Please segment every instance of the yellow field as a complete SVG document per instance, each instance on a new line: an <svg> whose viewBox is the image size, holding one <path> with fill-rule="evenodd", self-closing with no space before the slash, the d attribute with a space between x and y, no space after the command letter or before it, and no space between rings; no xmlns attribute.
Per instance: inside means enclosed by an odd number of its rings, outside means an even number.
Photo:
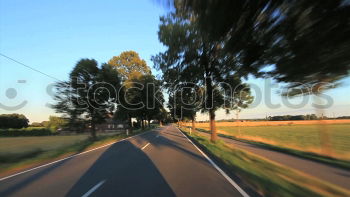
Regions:
<svg viewBox="0 0 350 197"><path fill-rule="evenodd" d="M275 146L306 152L310 152L343 160L350 160L350 120L325 120L321 121L272 121L250 122L216 122L217 132L220 134L228 135L240 139L263 143ZM196 128L201 129L209 130L209 123L196 123ZM191 126L191 123L187 123L186 126Z"/></svg>

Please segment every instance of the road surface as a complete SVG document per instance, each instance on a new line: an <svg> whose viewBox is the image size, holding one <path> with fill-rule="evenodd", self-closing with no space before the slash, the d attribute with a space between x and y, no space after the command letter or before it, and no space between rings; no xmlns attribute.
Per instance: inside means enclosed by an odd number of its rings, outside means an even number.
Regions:
<svg viewBox="0 0 350 197"><path fill-rule="evenodd" d="M14 196L45 197L68 196L76 197L99 196L107 197L112 196L119 196L123 197L130 196L172 197L170 196L209 197L241 196L245 194L241 187L231 182L229 178L225 178L196 148L176 127L168 126L160 129L142 134L100 149L83 154L6 179L0 181L0 197Z"/></svg>
<svg viewBox="0 0 350 197"><path fill-rule="evenodd" d="M344 188L350 190L350 171L314 161L313 161L288 154L269 149L260 146L242 142L228 138L222 137L218 137L226 143L231 144L239 148L253 153L261 156L265 158L281 164L295 169L307 174L326 181ZM202 132L200 134L210 138L210 134Z"/></svg>

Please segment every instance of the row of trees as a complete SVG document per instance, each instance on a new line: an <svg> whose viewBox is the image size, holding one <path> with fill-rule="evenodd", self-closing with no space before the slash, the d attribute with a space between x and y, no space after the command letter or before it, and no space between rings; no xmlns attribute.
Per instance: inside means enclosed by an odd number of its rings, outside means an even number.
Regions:
<svg viewBox="0 0 350 197"><path fill-rule="evenodd" d="M193 130L195 127L194 120L197 112L207 112L209 115L211 134L211 141L216 141L215 112L221 108L225 108L228 112L232 110L239 112L242 108L246 108L252 101L252 97L248 86L242 82L240 74L237 70L236 59L234 56L226 52L222 43L210 40L199 28L197 21L175 14L171 14L161 18L161 23L159 29L159 40L167 47L166 51L157 55L152 58L156 68L163 71L163 79L169 92L169 108L174 118L180 121L187 119L193 120Z"/></svg>
<svg viewBox="0 0 350 197"><path fill-rule="evenodd" d="M83 122L88 122L91 129L91 136L96 139L96 124L103 123L105 119L112 115L117 119L128 121L131 127L132 118L140 119L143 129L145 120L149 121L155 119L161 121L165 112L163 105L164 100L159 81L152 75L150 69L135 51L126 51L117 56L113 57L110 61L99 66L96 60L92 59L83 59L79 60L69 75L69 80L60 82L56 86L56 94L55 99L57 102L53 107L57 112L65 114L69 119L68 125L76 126Z"/></svg>
<svg viewBox="0 0 350 197"><path fill-rule="evenodd" d="M175 0L171 1L175 8L175 12L161 18L158 35L161 42L167 47L166 51L153 57L156 67L163 71L163 77L167 84L170 94L188 83L203 87L203 105L196 107L189 114L189 118L198 110L209 112L210 126L212 135L210 140L215 141L216 137L215 122L215 111L221 107L238 112L249 104L251 98L249 89L241 80L251 75L258 77L273 77L276 81L286 83L289 89L281 95L295 96L306 93L319 94L326 89L337 87L339 81L348 75L350 68L350 23L350 6L347 0L338 0L314 1L307 0L293 1L282 1L268 0L256 1L234 0Z"/></svg>
<svg viewBox="0 0 350 197"><path fill-rule="evenodd" d="M108 63L114 67L120 75L122 87L120 93L119 106L115 114L115 119L127 120L131 126L132 118L136 118L141 124L143 130L145 126L145 121L147 121L150 127L150 120L157 120L160 122L165 118L167 113L163 106L164 102L164 98L162 92L161 81L157 80L151 73L151 71L144 60L140 59L137 53L133 51L128 51L112 58Z"/></svg>
<svg viewBox="0 0 350 197"><path fill-rule="evenodd" d="M68 125L68 119L66 118L55 116L49 116L49 120L48 121L36 122L31 123L30 127L44 127L50 129L52 131L57 131L59 129L63 129L67 127Z"/></svg>
<svg viewBox="0 0 350 197"><path fill-rule="evenodd" d="M314 114L309 114L305 115L291 115L275 116L270 116L269 115L268 120L274 121L278 121L293 120L318 120L319 118Z"/></svg>
<svg viewBox="0 0 350 197"><path fill-rule="evenodd" d="M16 129L24 128L28 127L29 120L22 114L1 114L0 117L0 128L4 129L13 128L18 128Z"/></svg>

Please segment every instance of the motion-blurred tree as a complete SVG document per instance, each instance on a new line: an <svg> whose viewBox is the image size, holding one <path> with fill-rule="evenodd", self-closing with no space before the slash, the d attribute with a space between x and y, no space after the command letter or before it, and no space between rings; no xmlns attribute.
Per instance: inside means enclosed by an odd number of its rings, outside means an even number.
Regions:
<svg viewBox="0 0 350 197"><path fill-rule="evenodd" d="M206 32L211 40L224 42L225 49L234 54L240 60L241 74L254 74L258 76L271 76L280 82L286 82L290 88L289 95L297 95L305 93L318 94L323 90L337 86L338 81L349 75L350 65L350 2L346 0L294 0L290 1L284 0L262 0L256 1L234 0L174 0L174 4L178 14L183 15L189 15L198 21L202 31ZM273 69L267 73L260 69L267 65L273 65Z"/></svg>
<svg viewBox="0 0 350 197"><path fill-rule="evenodd" d="M201 109L202 105L203 98L203 93L202 89L192 84L181 83L181 84L173 86L169 86L168 89L169 96L168 107L170 111L170 113L174 121L178 121L191 120L192 124L192 130L195 131L196 127L195 125L196 117L197 112Z"/></svg>
<svg viewBox="0 0 350 197"><path fill-rule="evenodd" d="M45 126L45 127L55 131L60 128L63 128L67 126L69 121L67 118L60 117L56 116L49 116L49 121L45 121L45 124L42 125Z"/></svg>
<svg viewBox="0 0 350 197"><path fill-rule="evenodd" d="M54 99L58 102L53 107L57 113L67 114L72 121L82 117L88 120L91 127L91 137L96 140L96 134L95 125L104 121L108 114L114 111L116 102L117 92L120 87L120 83L119 74L113 69L111 65L103 64L99 69L97 62L92 59L80 59L70 74L69 80L64 82L59 82L56 86L57 92Z"/></svg>
<svg viewBox="0 0 350 197"><path fill-rule="evenodd" d="M178 15L190 16L199 23L201 30L206 33L211 40L223 43L225 49L231 53L238 59L241 75L253 74L259 77L272 77L278 81L287 83L288 89L283 92L282 96L293 96L309 94L319 95L325 90L339 86L340 80L350 75L350 0L258 0L254 1L238 0L173 0ZM329 149L327 131L320 132L323 146ZM267 72L262 68L272 65L271 70ZM322 114L322 110L317 113Z"/></svg>
<svg viewBox="0 0 350 197"><path fill-rule="evenodd" d="M129 84L126 86L128 87L126 91L125 97L126 100L124 108L127 108L127 110L132 112L133 116L140 120L143 130L145 126L144 121L148 121L148 125L150 126L150 121L153 119L160 119L159 115L162 114L161 111L163 108L164 99L161 87L161 82L152 75L148 74L149 75L141 75L143 76L133 78L132 81L128 80Z"/></svg>
<svg viewBox="0 0 350 197"><path fill-rule="evenodd" d="M161 17L161 22L158 33L159 39L167 48L167 51L152 57L155 67L162 70L164 80L167 84L164 86L177 86L188 83L197 85L199 87L205 87L204 92L204 101L201 107L202 112L208 112L210 121L211 133L211 141L215 142L217 137L215 123L215 111L221 107L230 105L226 102L233 102L232 97L234 89L242 84L240 77L236 71L237 66L236 61L236 57L224 51L222 43L210 40L198 27L196 22L188 18L170 13L167 17Z"/></svg>
<svg viewBox="0 0 350 197"><path fill-rule="evenodd" d="M146 61L140 58L138 53L134 51L124 51L119 56L115 56L110 59L108 63L114 67L120 75L123 83L123 87L121 90L121 95L129 95L129 101L134 99L130 97L137 97L137 95L131 95L132 90L128 93L126 93L130 87L134 82L136 80L140 78L145 75L150 75L152 70L147 66ZM115 118L122 120L127 120L129 124L130 128L132 128L132 117L136 117L137 111L132 109L133 107L129 105L123 96L120 97L120 103L123 104L119 106L115 114Z"/></svg>

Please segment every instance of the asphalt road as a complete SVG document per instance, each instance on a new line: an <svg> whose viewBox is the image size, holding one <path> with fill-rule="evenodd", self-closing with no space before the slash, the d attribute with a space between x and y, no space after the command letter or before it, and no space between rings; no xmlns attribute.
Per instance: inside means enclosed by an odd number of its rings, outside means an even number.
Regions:
<svg viewBox="0 0 350 197"><path fill-rule="evenodd" d="M350 171L314 161L302 158L288 154L269 149L259 146L223 137L218 137L226 143L230 144L239 148L258 155L270 160L297 170L325 181L327 181L335 185L342 187L346 189L350 189ZM200 134L205 136L210 137L210 135L206 133L200 132Z"/></svg>
<svg viewBox="0 0 350 197"><path fill-rule="evenodd" d="M85 197L90 196L101 196L105 197L114 196L149 196L172 197L170 196L209 197L242 196L242 191L239 191L240 187L231 182L220 173L179 130L171 125L155 131L145 133L97 150L71 158L0 181L0 197L11 196L47 197L66 196L70 196L74 197L81 196Z"/></svg>

